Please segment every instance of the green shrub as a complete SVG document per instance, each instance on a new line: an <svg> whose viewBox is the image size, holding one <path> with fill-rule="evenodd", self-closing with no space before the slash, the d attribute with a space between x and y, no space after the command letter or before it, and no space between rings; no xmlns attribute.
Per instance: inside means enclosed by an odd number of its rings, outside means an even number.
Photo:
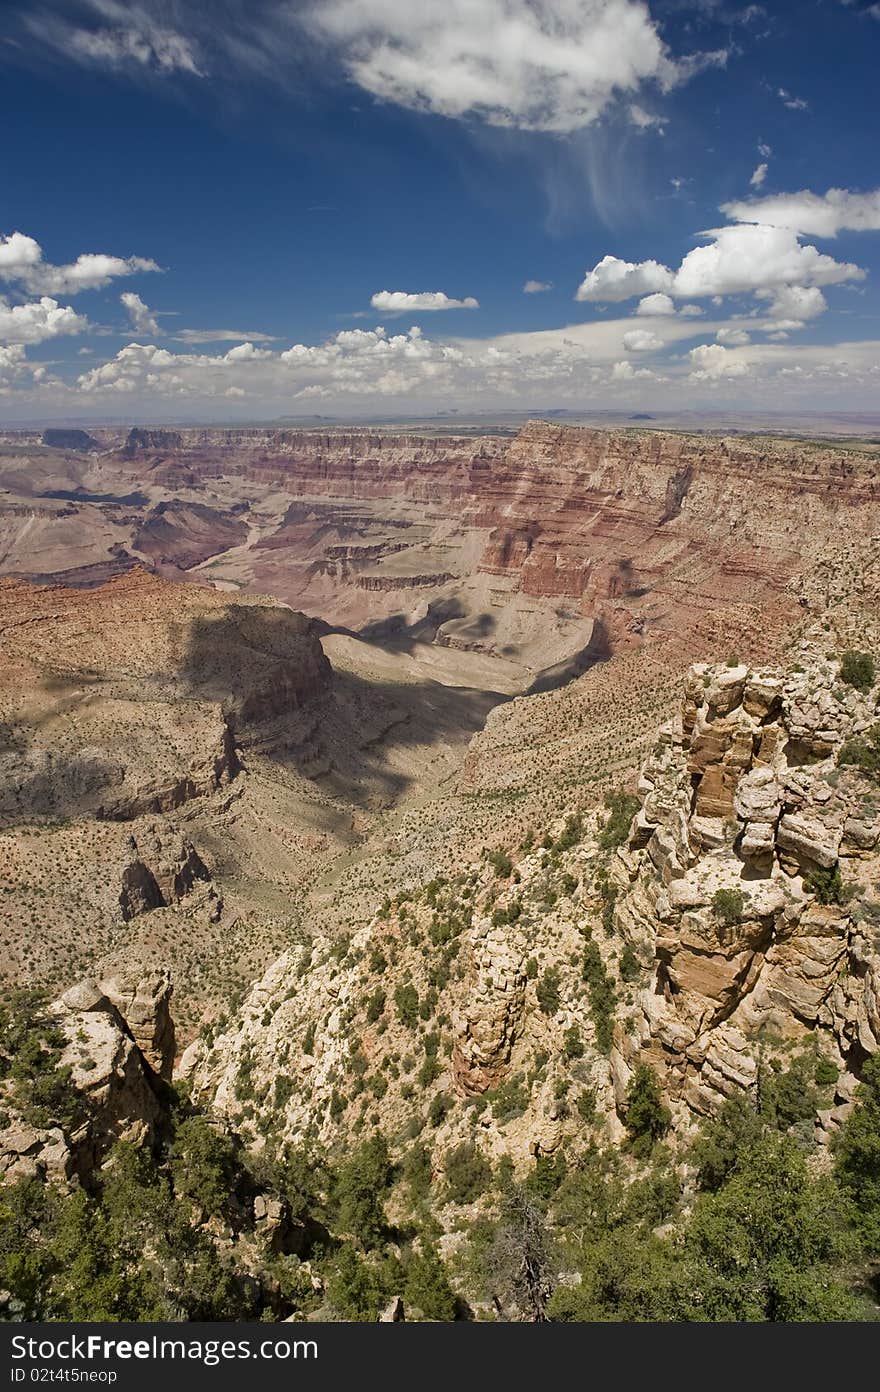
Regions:
<svg viewBox="0 0 880 1392"><path fill-rule="evenodd" d="M855 1105L833 1143L835 1177L849 1204L851 1220L867 1251L875 1256L880 1250L880 1055L876 1054L865 1063Z"/></svg>
<svg viewBox="0 0 880 1392"><path fill-rule="evenodd" d="M417 1075L417 1082L420 1087L426 1088L439 1077L442 1070L438 1062L436 1057L432 1055L425 1058L421 1066Z"/></svg>
<svg viewBox="0 0 880 1392"><path fill-rule="evenodd" d="M579 1030L576 1026L572 1025L565 1033L563 1039L564 1051L567 1058L571 1060L577 1059L583 1057L585 1051Z"/></svg>
<svg viewBox="0 0 880 1392"><path fill-rule="evenodd" d="M412 1309L425 1320L438 1321L453 1321L456 1313L456 1297L450 1285L445 1267L435 1247L426 1246L419 1252L412 1255L407 1265L403 1294L406 1311Z"/></svg>
<svg viewBox="0 0 880 1392"><path fill-rule="evenodd" d="M585 945L582 966L582 977L588 986L591 1012L596 1034L596 1043L600 1051L607 1054L610 1050L613 1042L614 1024L614 1010L616 1003L616 995L613 984L606 971L601 953L595 942L591 938Z"/></svg>
<svg viewBox="0 0 880 1392"><path fill-rule="evenodd" d="M626 944L620 957L619 968L621 979L626 983L630 983L638 978L641 970L639 960L630 944Z"/></svg>
<svg viewBox="0 0 880 1392"><path fill-rule="evenodd" d="M552 967L546 969L537 984L536 991L538 1003L542 1013L548 1016L554 1016L559 1009L561 1000L559 971Z"/></svg>
<svg viewBox="0 0 880 1392"><path fill-rule="evenodd" d="M867 692L871 690L876 678L875 663L873 657L868 653L856 650L848 650L842 655L840 667L840 677L843 682L862 692Z"/></svg>
<svg viewBox="0 0 880 1392"><path fill-rule="evenodd" d="M778 1061L773 1061L769 1068L761 1068L758 1079L759 1109L763 1118L776 1129L785 1131L799 1122L812 1120L820 1101L815 1084L815 1061L803 1054L793 1060L787 1069L783 1069Z"/></svg>
<svg viewBox="0 0 880 1392"><path fill-rule="evenodd" d="M713 913L719 921L729 926L741 922L744 910L744 898L742 893L739 889L719 888L713 895L711 903Z"/></svg>
<svg viewBox="0 0 880 1392"><path fill-rule="evenodd" d="M599 844L602 849L613 849L624 844L628 837L630 825L640 805L638 797L626 792L624 788L607 794L604 801L609 814L599 836Z"/></svg>
<svg viewBox="0 0 880 1392"><path fill-rule="evenodd" d="M838 765L853 766L870 777L880 780L880 723L876 723L861 737L857 737L847 741L842 747L837 756Z"/></svg>
<svg viewBox="0 0 880 1392"><path fill-rule="evenodd" d="M555 843L554 850L558 852L564 852L579 844L583 837L583 820L579 813L567 817L564 829Z"/></svg>
<svg viewBox="0 0 880 1392"><path fill-rule="evenodd" d="M592 1124L595 1120L596 1116L596 1099L595 1092L590 1089L579 1094L575 1104L578 1115L583 1122L588 1125Z"/></svg>
<svg viewBox="0 0 880 1392"><path fill-rule="evenodd" d="M472 1142L466 1140L447 1153L444 1162L448 1199L457 1204L466 1204L474 1201L485 1192L491 1181L491 1166Z"/></svg>
<svg viewBox="0 0 880 1392"><path fill-rule="evenodd" d="M488 860L498 878L507 879L511 875L513 864L510 856L503 848L499 848L489 854Z"/></svg>
<svg viewBox="0 0 880 1392"><path fill-rule="evenodd" d="M816 1060L814 1071L814 1080L817 1086L824 1087L836 1083L838 1078L838 1070L836 1065L829 1059L823 1055L819 1055Z"/></svg>
<svg viewBox="0 0 880 1392"><path fill-rule="evenodd" d="M809 892L814 894L821 904L826 905L843 903L844 889L838 863L832 868L818 867L807 874L804 878L804 888Z"/></svg>
<svg viewBox="0 0 880 1392"><path fill-rule="evenodd" d="M494 1118L500 1124L504 1124L523 1114L529 1105L529 1094L523 1083L523 1075L519 1074L498 1086L486 1095L491 1104Z"/></svg>
<svg viewBox="0 0 880 1392"><path fill-rule="evenodd" d="M381 988L377 988L368 999L366 1010L366 1018L369 1023L375 1023L380 1017L385 1009L386 997L385 991Z"/></svg>
<svg viewBox="0 0 880 1392"><path fill-rule="evenodd" d="M410 982L398 986L395 991L395 1003L399 1020L405 1026L412 1029L417 1025L419 1017L419 996L414 986Z"/></svg>
<svg viewBox="0 0 880 1392"><path fill-rule="evenodd" d="M439 1093L433 1097L429 1107L428 1116L429 1124L435 1128L441 1124L451 1109L452 1105L451 1099L445 1094Z"/></svg>
<svg viewBox="0 0 880 1392"><path fill-rule="evenodd" d="M341 1231L353 1237L366 1249L379 1245L386 1229L383 1196L389 1185L392 1174L387 1143L381 1133L363 1143L339 1169L334 1191L334 1199Z"/></svg>
<svg viewBox="0 0 880 1392"><path fill-rule="evenodd" d="M654 1145L668 1130L671 1122L671 1114L663 1102L660 1087L655 1074L648 1065L639 1064L630 1081L626 1094L627 1106L625 1121L630 1147L635 1154L644 1156L650 1152Z"/></svg>

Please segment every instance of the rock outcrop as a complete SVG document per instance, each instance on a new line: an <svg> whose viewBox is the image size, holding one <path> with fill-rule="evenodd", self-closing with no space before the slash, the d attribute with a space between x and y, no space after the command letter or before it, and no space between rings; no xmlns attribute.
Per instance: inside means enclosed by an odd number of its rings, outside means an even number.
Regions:
<svg viewBox="0 0 880 1392"><path fill-rule="evenodd" d="M637 1034L620 1036L625 1056L636 1059L643 1050L663 1069L670 1092L697 1113L714 1111L726 1095L757 1086L761 1059L773 1039L796 1041L811 1033L843 1074L880 1047L880 903L877 893L880 858L880 800L875 783L836 757L845 741L861 735L876 719L876 698L842 684L837 663L813 651L790 672L696 666L688 679L681 720L664 731L640 781L642 804L633 824L629 847L615 858L616 928L642 959L653 959L652 983L639 994Z"/></svg>
<svg viewBox="0 0 880 1392"><path fill-rule="evenodd" d="M64 1081L67 1116L62 1125L46 1125L19 1113L7 1084L3 1084L6 1124L0 1135L0 1170L9 1180L34 1175L62 1182L75 1178L88 1184L112 1145L122 1139L139 1145L149 1142L162 1115L161 1080L170 1078L174 1049L174 1033L169 1007L171 984L167 972L145 972L134 967L101 983L88 977L69 989L50 1008L49 1017L66 1041L55 1064Z"/></svg>

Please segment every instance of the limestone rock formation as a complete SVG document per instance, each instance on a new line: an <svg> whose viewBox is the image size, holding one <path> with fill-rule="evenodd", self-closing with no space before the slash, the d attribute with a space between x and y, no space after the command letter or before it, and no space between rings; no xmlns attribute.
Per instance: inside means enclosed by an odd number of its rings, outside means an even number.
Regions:
<svg viewBox="0 0 880 1392"><path fill-rule="evenodd" d="M122 918L127 921L153 909L179 903L198 885L213 899L215 912L219 913L221 903L211 885L209 872L189 839L167 824L152 822L138 829L139 840L133 836L128 839L128 859L121 872L119 901Z"/></svg>
<svg viewBox="0 0 880 1392"><path fill-rule="evenodd" d="M880 977L880 904L876 898L880 857L879 798L872 782L835 758L845 741L864 732L876 718L876 696L842 684L837 663L812 650L789 672L697 665L688 679L681 719L664 731L639 783L643 804L633 824L628 850L618 856L613 870L619 891L614 924L627 942L656 961L651 984L639 994L637 1037L625 1036L631 1059L644 1052L663 1068L671 1094L696 1113L711 1111L731 1092L756 1086L767 1039L802 1040L809 1031L843 1074L880 1046L877 1000Z"/></svg>
<svg viewBox="0 0 880 1392"><path fill-rule="evenodd" d="M66 1040L55 1067L67 1074L65 1084L67 1118L63 1125L45 1125L19 1114L7 1083L2 1085L6 1124L0 1132L0 1169L10 1180L36 1174L61 1182L75 1178L88 1183L114 1142L125 1139L139 1145L150 1141L163 1112L159 1078L170 1079L174 1050L174 1032L169 1009L171 984L166 972L142 973L132 969L100 983L87 977L65 992L50 1008L50 1016Z"/></svg>

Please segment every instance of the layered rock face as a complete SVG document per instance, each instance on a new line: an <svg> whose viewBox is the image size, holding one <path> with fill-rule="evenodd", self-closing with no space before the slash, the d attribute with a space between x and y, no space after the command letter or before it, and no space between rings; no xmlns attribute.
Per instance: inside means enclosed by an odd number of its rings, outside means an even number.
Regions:
<svg viewBox="0 0 880 1392"><path fill-rule="evenodd" d="M331 669L308 619L263 600L240 600L201 586L173 584L139 569L90 591L0 580L0 920L8 944L0 965L0 980L58 986L128 946L172 965L186 984L212 993L236 971L242 954L258 950L253 932L232 932L242 900L227 910L215 875L218 833L233 841L227 859L241 875L226 808L246 795L243 762L297 757L330 693ZM275 790L260 801L259 787L241 841L245 857L259 837L261 808L268 803L273 830L277 820ZM182 1019L201 1007L186 992ZM280 870L299 859L295 843ZM277 952L279 937L270 924L267 936Z"/></svg>
<svg viewBox="0 0 880 1392"><path fill-rule="evenodd" d="M296 572L285 583L324 600L324 618L334 619L334 600L317 586L308 567L335 552L337 590L349 582L375 592L419 583L439 591L476 573L507 580L526 597L577 601L590 612L620 607L666 629L683 615L723 602L747 602L768 589L778 592L845 519L858 535L876 530L880 497L874 458L844 449L807 447L795 442L724 440L656 433L602 431L534 422L512 438L396 435L356 431L226 431L132 432L125 452L142 470L173 465L198 480L220 476L285 490L302 500L275 531L266 531L253 554L285 552ZM387 535L385 557L400 551L402 525L409 563L384 564L376 543L360 557L339 558L338 543L356 534L387 532L389 520L396 535ZM437 548L453 562L438 575ZM335 611L342 615L348 602L338 593ZM351 509L352 499L365 504L361 516Z"/></svg>
<svg viewBox="0 0 880 1392"><path fill-rule="evenodd" d="M0 715L11 735L0 758L0 812L6 819L87 812L112 821L169 811L229 783L237 771L236 739L246 738L250 728L299 709L326 689L331 669L306 618L264 603L232 601L207 588L175 586L136 570L91 592L0 581L0 646L5 661L0 679Z"/></svg>
<svg viewBox="0 0 880 1392"><path fill-rule="evenodd" d="M813 652L791 672L697 665L688 678L681 719L664 732L639 784L643 799L627 849L615 859L616 928L644 961L653 961L651 986L640 993L637 1040L622 1032L617 1044L629 1062L645 1051L662 1067L671 1093L696 1112L712 1111L732 1092L755 1087L766 1040L799 1040L812 1031L844 1072L880 1046L880 900L877 895L880 860L880 796L874 782L837 757L846 742L863 736L877 718L875 697L842 684L837 663Z"/></svg>

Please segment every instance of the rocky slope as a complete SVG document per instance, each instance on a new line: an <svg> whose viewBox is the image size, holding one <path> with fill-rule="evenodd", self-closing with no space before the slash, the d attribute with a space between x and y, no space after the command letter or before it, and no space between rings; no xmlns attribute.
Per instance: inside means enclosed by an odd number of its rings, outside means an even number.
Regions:
<svg viewBox="0 0 880 1392"><path fill-rule="evenodd" d="M436 1159L472 1137L495 1162L507 1154L518 1168L567 1144L582 1144L597 1126L610 1137L624 1135L627 1089L637 1064L648 1062L662 1082L680 1137L734 1093L755 1093L770 1070L807 1049L824 1061L826 1084L813 1121L817 1140L826 1142L849 1108L863 1063L880 1045L880 797L875 775L852 760L879 735L877 689L861 691L843 681L839 661L807 647L789 670L698 664L688 676L681 715L661 732L639 782L639 800L612 799L607 813L582 810L551 828L540 846L512 858L496 854L411 896L403 894L349 940L308 945L273 964L226 1030L191 1045L180 1064L196 1095L258 1144L268 1135L296 1140L316 1131L330 1146L361 1130L379 1127L399 1145L428 1126Z"/></svg>

